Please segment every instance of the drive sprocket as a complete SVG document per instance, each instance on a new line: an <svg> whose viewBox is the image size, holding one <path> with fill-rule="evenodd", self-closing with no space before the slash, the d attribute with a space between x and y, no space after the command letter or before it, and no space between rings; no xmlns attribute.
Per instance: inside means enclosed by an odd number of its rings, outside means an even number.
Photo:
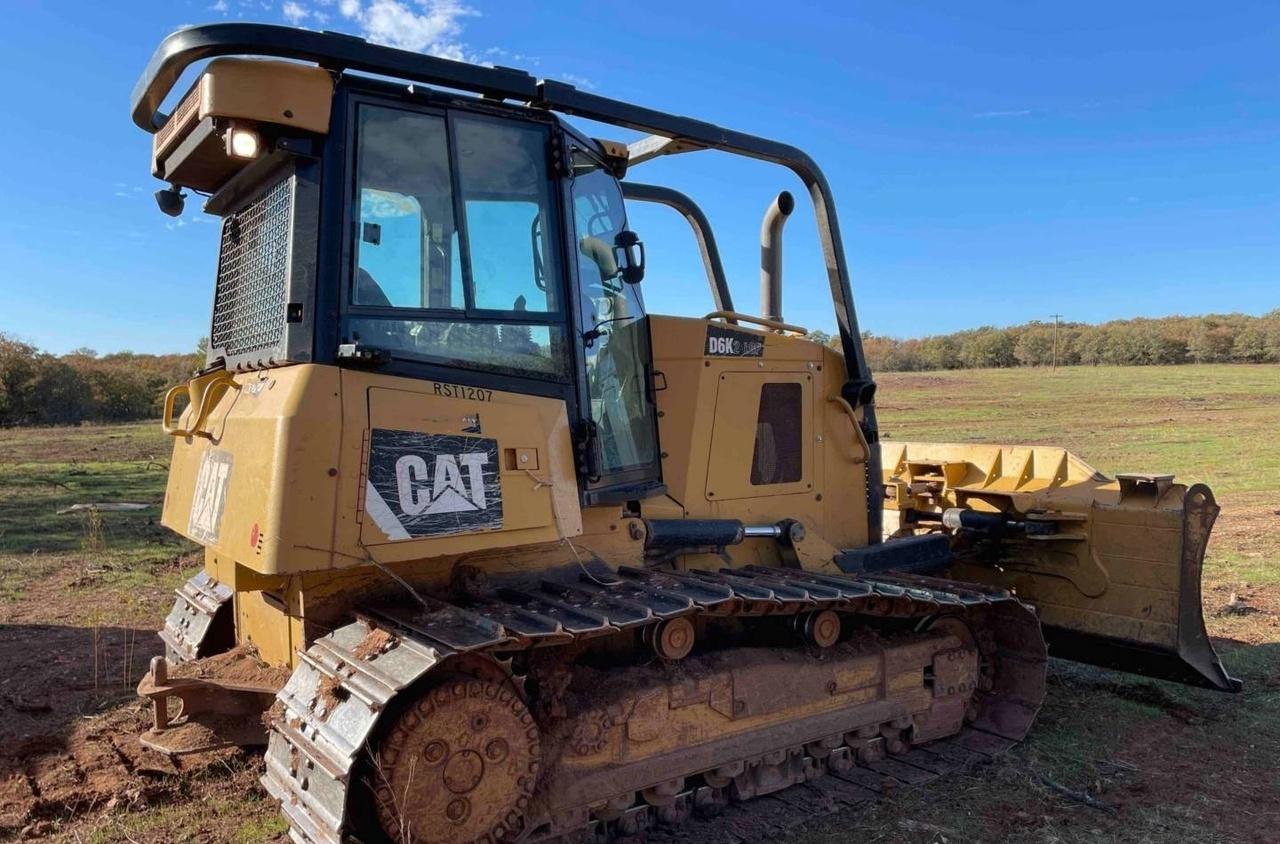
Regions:
<svg viewBox="0 0 1280 844"><path fill-rule="evenodd" d="M374 787L376 814L384 832L394 841L404 844L463 844L503 841L521 832L525 810L536 786L541 762L540 733L531 714L509 684L460 676L439 684L402 712L382 741L375 762Z"/></svg>

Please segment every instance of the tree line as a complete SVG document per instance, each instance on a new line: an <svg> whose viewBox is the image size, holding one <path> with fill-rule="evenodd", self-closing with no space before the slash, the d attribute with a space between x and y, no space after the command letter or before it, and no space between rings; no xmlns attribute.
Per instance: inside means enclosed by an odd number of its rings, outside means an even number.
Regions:
<svg viewBox="0 0 1280 844"><path fill-rule="evenodd" d="M187 354L154 355L125 352L101 355L89 349L79 349L61 356L49 354L4 333L0 333L0 426L71 424L86 422L112 422L156 418L160 415L164 393L169 386L184 382L205 362L203 349Z"/></svg>
<svg viewBox="0 0 1280 844"><path fill-rule="evenodd" d="M1259 317L1240 314L1125 319L1095 325L1065 321L1057 326L1056 352L1054 323L1036 321L1004 328L990 326L915 339L900 339L863 332L863 345L872 371L911 371L1053 365L1056 356L1057 365L1165 365L1195 363L1280 363L1280 308Z"/></svg>
<svg viewBox="0 0 1280 844"><path fill-rule="evenodd" d="M1280 363L1280 307L1260 317L1238 314L1127 319L1094 325L1072 322L1062 323L1055 325L1039 321L1003 328L987 327L906 340L863 332L863 345L873 371L910 371L1052 365L1055 359L1059 365L1160 365L1194 363ZM139 420L159 417L166 388L187 380L204 362L204 341L190 354L153 355L124 352L102 355L85 348L58 357L0 332L0 426L69 424ZM838 341L817 330L809 337L838 346Z"/></svg>

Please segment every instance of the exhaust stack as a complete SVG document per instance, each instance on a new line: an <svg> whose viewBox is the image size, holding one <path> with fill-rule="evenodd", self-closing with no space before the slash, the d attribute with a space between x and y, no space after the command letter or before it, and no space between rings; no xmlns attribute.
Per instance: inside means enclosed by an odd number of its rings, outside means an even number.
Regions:
<svg viewBox="0 0 1280 844"><path fill-rule="evenodd" d="M790 192L785 190L779 193L764 215L761 230L761 272L760 283L762 316L773 321L782 321L782 231L787 219L794 209L794 198Z"/></svg>

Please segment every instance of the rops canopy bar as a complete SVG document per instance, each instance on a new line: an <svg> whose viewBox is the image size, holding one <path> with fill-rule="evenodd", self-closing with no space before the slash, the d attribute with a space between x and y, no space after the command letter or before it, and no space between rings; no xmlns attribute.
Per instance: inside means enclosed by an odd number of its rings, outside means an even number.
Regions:
<svg viewBox="0 0 1280 844"><path fill-rule="evenodd" d="M699 121L584 92L562 82L537 80L527 72L506 68L489 68L374 44L353 36L331 32L317 32L269 24L223 23L189 27L170 34L157 48L132 93L133 121L147 132L156 132L168 118L158 108L183 72L195 62L227 55L254 55L309 61L334 70L357 70L529 103L533 105L654 134L648 154L633 154L633 160L695 149L718 149L781 164L793 170L808 187L814 202L825 261L850 374L859 384L858 394L848 396L853 404L869 404L871 375L863 357L834 204L827 181L816 163L804 152L792 146Z"/></svg>
<svg viewBox="0 0 1280 844"><path fill-rule="evenodd" d="M620 183L625 198L662 204L674 209L682 215L690 225L698 245L707 275L716 309L720 311L734 311L734 306L712 228L701 208L688 196L669 187L624 181Z"/></svg>

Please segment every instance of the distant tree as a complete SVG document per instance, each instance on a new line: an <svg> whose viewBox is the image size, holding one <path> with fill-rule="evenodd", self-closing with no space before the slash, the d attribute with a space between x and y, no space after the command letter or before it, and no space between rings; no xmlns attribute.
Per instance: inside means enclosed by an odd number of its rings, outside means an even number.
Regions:
<svg viewBox="0 0 1280 844"><path fill-rule="evenodd" d="M1234 341L1234 334L1230 324L1216 317L1203 317L1193 327L1187 342L1187 348L1191 358L1200 363L1222 362L1230 360Z"/></svg>
<svg viewBox="0 0 1280 844"><path fill-rule="evenodd" d="M1111 337L1111 332L1106 325L1091 325L1082 329L1078 342L1078 350L1081 363L1096 366L1107 362L1107 352Z"/></svg>
<svg viewBox="0 0 1280 844"><path fill-rule="evenodd" d="M1252 363L1280 362L1280 308L1259 317L1235 314L1194 317L1179 316L1114 320L1103 324L1061 323L1057 326L1057 360L1060 365L1163 365L1193 362L1233 362ZM988 326L948 334L905 340L863 332L863 343L871 366L878 371L907 371L975 367L1042 366L1053 362L1054 325L1034 320L1028 324L999 328Z"/></svg>
<svg viewBox="0 0 1280 844"><path fill-rule="evenodd" d="M42 424L71 424L94 418L96 409L92 390L82 371L58 358L41 354L37 360L36 372L30 387L31 403L30 411L31 421Z"/></svg>
<svg viewBox="0 0 1280 844"><path fill-rule="evenodd" d="M38 352L36 348L0 332L0 425L22 424L31 421L31 386L36 376Z"/></svg>
<svg viewBox="0 0 1280 844"><path fill-rule="evenodd" d="M920 342L918 354L923 369L931 370L948 369L956 369L962 366L960 358L960 343L956 335L940 335L923 338Z"/></svg>
<svg viewBox="0 0 1280 844"><path fill-rule="evenodd" d="M825 331L819 330L813 330L806 335L806 339L824 345L832 345L833 337Z"/></svg>
<svg viewBox="0 0 1280 844"><path fill-rule="evenodd" d="M1231 349L1231 359L1239 362L1252 363L1259 363L1267 361L1269 356L1267 326L1264 320L1260 319L1244 325L1234 339Z"/></svg>
<svg viewBox="0 0 1280 844"><path fill-rule="evenodd" d="M1052 364L1054 357L1054 328L1037 322L1030 325L1020 333L1014 347L1014 356L1019 364L1031 366L1043 366ZM1060 352L1066 349L1060 348Z"/></svg>
<svg viewBox="0 0 1280 844"><path fill-rule="evenodd" d="M33 346L0 333L0 426L43 424L72 424L88 421L120 421L155 417L159 412L165 389L188 378L204 361L193 354L173 355L149 355L124 352L100 355L88 349L79 349L60 357L41 352Z"/></svg>
<svg viewBox="0 0 1280 844"><path fill-rule="evenodd" d="M1266 361L1280 363L1280 309L1276 309L1264 315L1261 320L1265 336L1266 354Z"/></svg>
<svg viewBox="0 0 1280 844"><path fill-rule="evenodd" d="M1172 330L1166 321L1139 319L1110 324L1110 362L1121 365L1148 365L1184 363L1186 359L1187 345L1180 330Z"/></svg>
<svg viewBox="0 0 1280 844"><path fill-rule="evenodd" d="M1010 367L1016 365L1017 361L1014 353L1015 343L1009 331L985 326L975 330L961 333L959 360L968 368L983 368Z"/></svg>

